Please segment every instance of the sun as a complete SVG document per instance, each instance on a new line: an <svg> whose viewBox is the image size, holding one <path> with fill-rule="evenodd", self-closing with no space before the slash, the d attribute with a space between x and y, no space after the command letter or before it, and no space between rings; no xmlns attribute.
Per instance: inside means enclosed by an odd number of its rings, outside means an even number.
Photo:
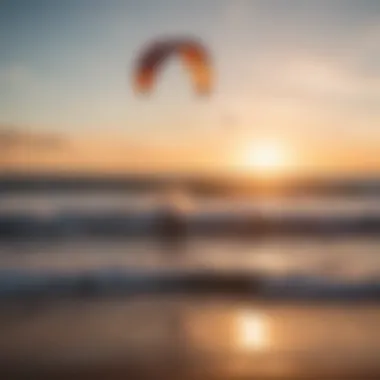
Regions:
<svg viewBox="0 0 380 380"><path fill-rule="evenodd" d="M243 159L245 166L259 174L267 175L278 174L282 173L291 166L291 160L289 150L281 143L273 141L262 141L256 143L249 147Z"/></svg>

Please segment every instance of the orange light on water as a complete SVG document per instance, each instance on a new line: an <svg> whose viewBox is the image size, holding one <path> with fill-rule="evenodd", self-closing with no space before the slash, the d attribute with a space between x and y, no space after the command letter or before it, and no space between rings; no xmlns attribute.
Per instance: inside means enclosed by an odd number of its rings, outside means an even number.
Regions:
<svg viewBox="0 0 380 380"><path fill-rule="evenodd" d="M262 351L266 350L269 346L270 337L269 330L269 322L266 317L267 316L254 312L240 312L236 318L236 342L239 348L246 350L251 350Z"/></svg>

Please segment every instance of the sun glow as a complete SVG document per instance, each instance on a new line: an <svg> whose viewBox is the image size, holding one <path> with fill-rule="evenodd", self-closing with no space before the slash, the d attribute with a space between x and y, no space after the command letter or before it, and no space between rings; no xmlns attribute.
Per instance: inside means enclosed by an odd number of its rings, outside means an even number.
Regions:
<svg viewBox="0 0 380 380"><path fill-rule="evenodd" d="M243 158L244 166L245 166L259 174L268 175L283 173L292 166L291 154L285 146L277 142L271 141L261 141L263 142L258 142L251 146Z"/></svg>
<svg viewBox="0 0 380 380"><path fill-rule="evenodd" d="M267 349L269 345L269 325L266 317L258 313L248 312L243 312L238 315L236 327L237 328L236 335L238 345L243 349L252 350L257 350L261 351Z"/></svg>

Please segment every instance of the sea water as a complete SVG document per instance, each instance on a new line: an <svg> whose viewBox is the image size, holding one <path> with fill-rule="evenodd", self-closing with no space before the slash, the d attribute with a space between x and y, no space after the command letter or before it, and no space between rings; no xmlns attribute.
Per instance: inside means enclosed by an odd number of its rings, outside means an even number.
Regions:
<svg viewBox="0 0 380 380"><path fill-rule="evenodd" d="M378 360L380 336L380 237L375 234L350 234L342 236L282 236L246 238L222 236L189 236L174 251L155 236L106 238L79 236L67 239L0 239L0 361L4 369L32 373L64 372L69 369L83 371L93 368L99 373L126 368L132 363L140 363L139 370L151 369L153 374L178 371L222 374L228 376L245 375L281 378L300 376L348 376L362 378L380 376ZM194 202L188 212L188 218L234 218L248 212L272 213L284 215L306 213L317 219L322 216L354 218L358 215L379 215L380 203L376 198L348 198L320 199L304 198L288 200L219 200ZM166 293L158 295L138 292L132 296L117 292L118 285L124 289L136 285L136 278L149 282L151 277L210 270L214 273L243 272L261 276L262 287L247 295L218 295L207 297ZM129 210L149 216L157 206L156 199L113 196L108 197L41 196L18 198L14 195L0 201L3 214L26 212L31 214L56 215L60 210L89 211L96 214L102 209ZM91 297L83 296L83 278L91 279L92 288Z"/></svg>

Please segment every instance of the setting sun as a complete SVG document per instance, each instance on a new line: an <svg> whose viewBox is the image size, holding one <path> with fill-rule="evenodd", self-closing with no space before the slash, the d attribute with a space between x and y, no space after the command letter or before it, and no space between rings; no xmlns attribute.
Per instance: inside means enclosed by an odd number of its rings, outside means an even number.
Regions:
<svg viewBox="0 0 380 380"><path fill-rule="evenodd" d="M244 161L244 165L261 174L278 174L282 172L291 165L291 155L286 147L277 142L271 141L263 141L255 143L251 146L243 159Z"/></svg>

